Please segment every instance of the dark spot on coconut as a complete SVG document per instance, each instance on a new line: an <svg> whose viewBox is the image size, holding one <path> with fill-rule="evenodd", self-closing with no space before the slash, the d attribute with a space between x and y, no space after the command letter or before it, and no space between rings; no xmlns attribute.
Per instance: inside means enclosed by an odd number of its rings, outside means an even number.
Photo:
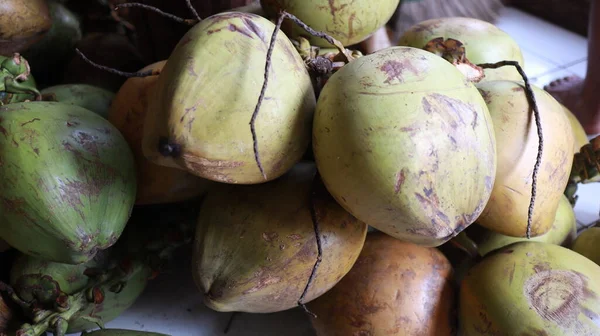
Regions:
<svg viewBox="0 0 600 336"><path fill-rule="evenodd" d="M353 26L354 20L356 17L356 13L354 12L349 16L348 21L348 38L352 39L354 36L354 28Z"/></svg>
<svg viewBox="0 0 600 336"><path fill-rule="evenodd" d="M28 124L32 123L36 121L40 121L40 119L38 118L34 118L26 122L19 124L22 126L24 126Z"/></svg>
<svg viewBox="0 0 600 336"><path fill-rule="evenodd" d="M104 128L96 128L95 130L106 135L111 134L111 130L107 127L102 127Z"/></svg>
<svg viewBox="0 0 600 336"><path fill-rule="evenodd" d="M433 188L425 188L427 187L423 188L423 191L426 197L430 197L433 193Z"/></svg>
<svg viewBox="0 0 600 336"><path fill-rule="evenodd" d="M14 137L12 139L12 143L14 147L19 147L19 143L16 141Z"/></svg>
<svg viewBox="0 0 600 336"><path fill-rule="evenodd" d="M39 156L39 148L33 148L34 153L38 156Z"/></svg>
<svg viewBox="0 0 600 336"><path fill-rule="evenodd" d="M68 127L78 126L79 124L78 122L74 121L67 121L66 124L67 128Z"/></svg>
<svg viewBox="0 0 600 336"><path fill-rule="evenodd" d="M479 113L478 112L475 108L471 106L472 111L473 115L473 121L471 123L472 128L474 131L478 124L478 117Z"/></svg>
<svg viewBox="0 0 600 336"><path fill-rule="evenodd" d="M511 286L514 278L514 274L516 269L516 264L514 261L511 269L509 273L509 283Z"/></svg>
<svg viewBox="0 0 600 336"><path fill-rule="evenodd" d="M262 235L263 240L270 243L271 242L279 237L279 235L275 232L263 232Z"/></svg>
<svg viewBox="0 0 600 336"><path fill-rule="evenodd" d="M401 273L401 277L404 278L409 278L413 280L416 278L416 273L411 269L407 269Z"/></svg>
<svg viewBox="0 0 600 336"><path fill-rule="evenodd" d="M73 134L73 138L82 146L82 148L90 153L94 156L98 157L99 154L98 149L98 145L99 145L97 137L94 136L84 132L76 132Z"/></svg>
<svg viewBox="0 0 600 336"><path fill-rule="evenodd" d="M265 43L267 43L264 32L262 30L253 20L247 18L243 18L242 21L246 27L256 35Z"/></svg>
<svg viewBox="0 0 600 336"><path fill-rule="evenodd" d="M403 168L397 173L396 177L395 190L394 188L395 194L398 194L399 193L404 182L406 177L405 174L405 169Z"/></svg>
<svg viewBox="0 0 600 336"><path fill-rule="evenodd" d="M26 219L31 223L35 222L27 209L27 202L22 198L10 199L3 197L1 198L3 210L9 212Z"/></svg>
<svg viewBox="0 0 600 336"><path fill-rule="evenodd" d="M402 61L392 60L387 60L379 69L386 74L387 78L384 82L386 84L390 84L394 80L398 80L399 82L403 82L403 75L405 71L409 71L414 74L418 74L418 71L412 64L409 60Z"/></svg>
<svg viewBox="0 0 600 336"><path fill-rule="evenodd" d="M514 92L520 92L524 91L523 87L520 86L510 89Z"/></svg>
<svg viewBox="0 0 600 336"><path fill-rule="evenodd" d="M525 282L523 290L530 307L534 309L539 316L545 319L553 322L564 328L569 328L578 322L578 316L581 311L581 300L584 298L583 289L586 285L581 277L573 272L565 270L546 270L534 274Z"/></svg>
<svg viewBox="0 0 600 336"><path fill-rule="evenodd" d="M490 92L482 89L478 89L478 90L480 94L484 100L488 105L492 103L492 96Z"/></svg>
<svg viewBox="0 0 600 336"><path fill-rule="evenodd" d="M0 126L0 131L6 138L7 134L7 130L1 125ZM1 122L4 120L0 118L0 122Z"/></svg>
<svg viewBox="0 0 600 336"><path fill-rule="evenodd" d="M507 250L503 250L502 253L505 254L511 254L515 251L511 249L505 249Z"/></svg>
<svg viewBox="0 0 600 336"><path fill-rule="evenodd" d="M491 191L493 187L494 182L494 178L491 177L491 176L487 176L484 178L485 182L486 190L489 191Z"/></svg>
<svg viewBox="0 0 600 336"><path fill-rule="evenodd" d="M253 37L250 32L246 28L242 28L237 26L234 24L230 23L228 27L229 30L233 32L238 32L245 36L246 36L253 39Z"/></svg>
<svg viewBox="0 0 600 336"><path fill-rule="evenodd" d="M166 157L178 157L181 153L181 147L179 144L171 143L168 138L164 137L160 137L159 139L158 148L158 152L162 155Z"/></svg>
<svg viewBox="0 0 600 336"><path fill-rule="evenodd" d="M197 73L195 71L195 61L194 57L188 57L187 59L186 68L188 71L189 75L194 77L198 77ZM188 110L186 108L186 114ZM195 108L194 109L195 111Z"/></svg>
<svg viewBox="0 0 600 336"><path fill-rule="evenodd" d="M287 238L293 241L295 241L299 240L303 238L301 235L297 234L291 234L287 236Z"/></svg>
<svg viewBox="0 0 600 336"><path fill-rule="evenodd" d="M539 272L547 271L552 269L550 265L546 262L542 262L544 263L539 263L534 266L533 268L536 273L541 273Z"/></svg>

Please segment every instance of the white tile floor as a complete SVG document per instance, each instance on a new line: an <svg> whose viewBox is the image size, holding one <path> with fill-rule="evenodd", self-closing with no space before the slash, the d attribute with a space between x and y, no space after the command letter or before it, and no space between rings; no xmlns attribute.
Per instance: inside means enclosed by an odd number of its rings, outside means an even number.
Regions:
<svg viewBox="0 0 600 336"><path fill-rule="evenodd" d="M574 75L585 76L587 61L587 41L585 37L569 31L536 17L513 8L507 7L502 11L500 19L496 22L496 26L508 33L519 45L524 55L525 70L534 85L542 87L554 79L568 75Z"/></svg>
<svg viewBox="0 0 600 336"><path fill-rule="evenodd" d="M160 332L175 336L212 336L223 335L222 331L231 314L213 312L205 307L198 296L189 294L196 290L190 276L187 272L174 269L174 273L169 276L160 277L149 284L146 292L127 312L108 324L107 327L133 329ZM542 87L553 79L572 74L585 75L587 60L587 46L585 38L520 11L506 7L497 25L515 38L523 50L525 59L525 71L532 79L533 84ZM274 314L243 314L238 316L227 336L277 335L296 336L313 336L310 326L304 314L298 308ZM578 194L580 198L575 209L578 219L585 224L598 220L600 207L600 184L580 186ZM183 257L179 262L182 269L186 269L189 261Z"/></svg>

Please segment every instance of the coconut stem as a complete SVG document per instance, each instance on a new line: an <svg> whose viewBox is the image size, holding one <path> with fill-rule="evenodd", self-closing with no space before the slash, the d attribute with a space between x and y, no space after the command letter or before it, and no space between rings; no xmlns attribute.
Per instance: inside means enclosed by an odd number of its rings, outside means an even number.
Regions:
<svg viewBox="0 0 600 336"><path fill-rule="evenodd" d="M285 15L280 15L277 22L272 34L267 53L265 65L264 76L264 80L257 103L254 110L251 118L250 123L251 132L253 140L253 148L254 152L255 160L260 171L265 180L267 180L267 176L262 165L258 148L258 141L256 131L255 122L263 100L265 95L268 83L269 76L269 72L271 65L272 52L273 52L276 40L277 35L280 29L282 23L285 18Z"/></svg>
<svg viewBox="0 0 600 336"><path fill-rule="evenodd" d="M288 18L298 25L310 34L316 37L322 38L331 44L336 46L340 52L345 58L347 63L355 59L350 55L343 45L337 40L325 33L316 31L308 26L295 16L285 11L280 11L277 22L272 34L266 58L264 76L264 80L259 97L251 118L250 123L251 130L253 141L255 160L260 171L265 180L267 180L267 176L262 165L258 149L258 141L256 133L255 124L256 119L266 92L269 76L269 72L271 64L271 60L276 40L277 35L281 28L284 19Z"/></svg>
<svg viewBox="0 0 600 336"><path fill-rule="evenodd" d="M84 61L96 68L121 76L128 78L137 77L145 77L157 75L160 73L160 70L151 70L140 72L125 72L109 67L98 64L92 61L88 58L77 48L74 49Z"/></svg>
<svg viewBox="0 0 600 336"><path fill-rule="evenodd" d="M314 30L295 16L285 11L281 11L279 15L289 19L299 26L312 36L321 38L325 40L336 47L343 56L344 54L346 62L349 62L355 59L346 49L342 44L342 43L326 33Z"/></svg>
<svg viewBox="0 0 600 336"><path fill-rule="evenodd" d="M310 203L309 208L315 234L318 255L305 288L298 301L298 305L302 307L306 313L310 314L313 318L317 318L317 315L310 311L306 306L304 302L305 297L310 287L316 276L317 270L322 260L322 244L320 236L320 228L316 209L315 200L317 191L315 187L317 184L313 182L313 187L311 191L310 198ZM320 181L320 176L318 172L315 177L315 181Z"/></svg>
<svg viewBox="0 0 600 336"><path fill-rule="evenodd" d="M146 9L157 13L165 17L173 20L179 23L185 24L191 26L193 26L198 23L201 19L198 14L195 10L191 5L190 0L187 0L188 5L198 19L184 19L173 14L167 13L156 7L148 5L141 3L128 3L118 4L113 7L113 10L117 11L121 8L134 7L138 7Z"/></svg>
<svg viewBox="0 0 600 336"><path fill-rule="evenodd" d="M528 79L523 69L517 61L502 61L495 63L489 63L479 64L478 66L485 69L494 69L505 66L514 66L517 70L523 79L525 87L525 93L534 115L536 124L539 142L536 160L533 171L532 178L531 197L528 211L528 215L526 235L529 240L531 237L531 230L533 213L537 190L537 177L542 158L543 148L543 139L542 128L540 119L540 115L535 96Z"/></svg>
<svg viewBox="0 0 600 336"><path fill-rule="evenodd" d="M186 0L187 7L188 7L194 16L197 20L198 22L202 20L198 13L194 7L191 2L191 0Z"/></svg>

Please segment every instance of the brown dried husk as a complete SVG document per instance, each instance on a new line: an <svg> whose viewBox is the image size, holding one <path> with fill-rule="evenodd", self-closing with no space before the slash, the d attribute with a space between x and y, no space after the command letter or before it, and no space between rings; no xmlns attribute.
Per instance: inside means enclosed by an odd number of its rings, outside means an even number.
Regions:
<svg viewBox="0 0 600 336"><path fill-rule="evenodd" d="M224 185L206 197L199 215L193 258L193 276L207 306L214 310L224 312L230 311L260 313L278 312L296 307L306 286L318 256L316 236L311 215L311 202L314 206L322 247L322 259L303 302L308 302L318 297L333 287L352 267L363 246L368 226L359 221L341 208L327 192L319 179L315 179L315 164L301 163L280 178L270 182L254 186Z"/></svg>
<svg viewBox="0 0 600 336"><path fill-rule="evenodd" d="M453 285L453 269L447 258L437 248L425 247L401 241L379 232L368 234L363 250L350 272L332 289L319 298L308 304L308 308L318 317L310 319L318 336L379 335L399 336L404 335L435 336L454 335L456 327L455 313L455 297Z"/></svg>
<svg viewBox="0 0 600 336"><path fill-rule="evenodd" d="M532 190L532 177L538 151L539 140L536 125L531 106L525 94L524 85L519 82L499 80L476 84L485 100L492 118L497 145L497 170L492 194L484 210L476 222L495 232L514 237L526 237L528 220L528 213ZM574 138L570 123L562 107L550 94L532 85L540 115L543 138L543 154L537 177L536 195L531 226L531 237L539 236L548 232L552 227L560 200L566 187L572 167L574 152Z"/></svg>
<svg viewBox="0 0 600 336"><path fill-rule="evenodd" d="M121 87L113 100L109 111L108 120L122 133L132 150L135 160L138 186L136 198L136 204L153 204L177 202L187 200L203 194L214 184L213 182L196 176L180 169L157 165L151 162L143 155L142 144L144 121L147 112L148 100L152 88L158 79L158 74L154 76L129 78ZM161 71L167 60L151 64L141 69L140 72L151 71Z"/></svg>
<svg viewBox="0 0 600 336"><path fill-rule="evenodd" d="M51 29L52 21L46 0L1 0L0 5L0 55L9 56L16 52L22 52L42 38Z"/></svg>

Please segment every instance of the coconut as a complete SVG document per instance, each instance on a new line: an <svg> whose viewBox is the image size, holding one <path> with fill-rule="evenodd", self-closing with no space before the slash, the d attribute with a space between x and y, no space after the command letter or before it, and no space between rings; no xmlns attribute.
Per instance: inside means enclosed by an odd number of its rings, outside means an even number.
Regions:
<svg viewBox="0 0 600 336"><path fill-rule="evenodd" d="M600 227L592 227L585 230L579 234L579 235L573 243L571 247L572 250L600 265L600 252L597 245L600 241Z"/></svg>
<svg viewBox="0 0 600 336"><path fill-rule="evenodd" d="M110 105L115 95L114 93L102 88L86 84L64 84L62 85L57 85L45 88L40 92L43 96L43 100L50 101L56 101L67 104L80 106L98 114L107 119Z"/></svg>
<svg viewBox="0 0 600 336"><path fill-rule="evenodd" d="M127 141L133 152L135 160L138 186L136 200L136 204L151 204L177 202L189 199L204 194L213 183L209 180L203 179L180 169L157 165L150 161L143 155L142 146L142 139L151 86L152 88L158 79L158 74L154 76L129 78L121 87L112 103L108 116L108 120L119 129ZM145 67L139 71L153 71L160 72L167 61L161 61Z"/></svg>
<svg viewBox="0 0 600 336"><path fill-rule="evenodd" d="M553 244L529 241L511 244L489 254L469 271L461 284L459 304L459 334L466 336L501 335L599 335L600 301L600 267L588 259L566 248Z"/></svg>
<svg viewBox="0 0 600 336"><path fill-rule="evenodd" d="M328 190L343 207L363 222L394 237L422 245L437 246L446 242L475 221L483 210L491 193L496 172L496 151L492 122L485 102L477 90L454 66L438 56L420 49L408 47L391 47L354 60L332 75L320 93L313 128L313 151L318 169Z"/></svg>
<svg viewBox="0 0 600 336"><path fill-rule="evenodd" d="M0 0L0 12L2 15L0 18L0 55L7 56L11 56L16 52L21 52L25 50L30 46L40 40L51 28L52 21L46 0L30 0L26 1L20 0Z"/></svg>
<svg viewBox="0 0 600 336"><path fill-rule="evenodd" d="M263 172L259 169L250 124L263 84L266 55L275 24L253 13L225 12L205 19L188 31L174 50L157 81L150 98L144 127L143 146L144 155L155 164L179 168L206 179L225 183L254 184L273 180L290 170L300 159L308 147L312 117L315 105L315 96L310 77L302 59L285 34L278 34L270 65L270 81L255 123L257 149Z"/></svg>
<svg viewBox="0 0 600 336"><path fill-rule="evenodd" d="M455 298L452 267L444 255L437 249L400 241L382 233L369 233L358 260L348 274L332 289L307 305L317 318L310 319L318 336L373 335L412 335L433 336L454 335L456 330L455 309Z"/></svg>
<svg viewBox="0 0 600 336"><path fill-rule="evenodd" d="M474 18L460 17L448 17L425 20L409 28L401 37L397 44L401 46L409 46L419 48L425 48L428 43L434 39L441 37L445 40L451 38L460 41L465 48L467 59L474 64L489 63L494 63L502 61L516 61L524 68L524 59L518 43L509 35L491 23ZM482 82L494 80L512 80L521 81L522 77L514 67L509 66L496 69L485 69Z"/></svg>
<svg viewBox="0 0 600 336"><path fill-rule="evenodd" d="M319 179L315 178L316 170L314 164L300 163L279 179L255 186L226 185L208 194L201 208L196 231L192 264L195 283L204 297L205 304L211 309L223 312L231 311L261 313L283 311L315 299L333 287L350 269L356 260L363 246L368 227L342 209L326 191ZM318 257L322 257L314 275L311 275ZM319 241L322 252L319 256Z"/></svg>
<svg viewBox="0 0 600 336"><path fill-rule="evenodd" d="M558 208L556 212L555 219L549 231L542 235L530 239L523 237L522 238L503 235L487 229L479 225L473 225L466 229L466 232L469 236L477 245L480 256L484 256L492 251L510 244L521 241L538 241L569 247L573 242L577 236L577 224L574 211L568 199L563 195L560 200Z"/></svg>
<svg viewBox="0 0 600 336"><path fill-rule="evenodd" d="M136 184L133 156L125 140L118 130L105 119L82 107L56 102L42 102L11 103L0 107L0 150L2 156L0 172L0 237L19 251L51 261L73 264L83 263L93 258L96 253L113 245L119 237L127 222L135 200Z"/></svg>
<svg viewBox="0 0 600 336"><path fill-rule="evenodd" d="M490 199L481 215L477 220L478 224L496 232L513 237L526 237L528 220L528 213L532 191L532 177L538 151L539 140L531 106L526 96L523 84L512 81L492 81L477 84L492 117L497 145L498 162L494 188ZM532 86L539 111L543 138L543 154L538 172L536 194L531 225L531 237L543 235L551 229L559 203L567 185L573 162L574 150L574 139L569 120L560 104L550 95L542 89Z"/></svg>
<svg viewBox="0 0 600 336"><path fill-rule="evenodd" d="M365 40L388 22L399 6L400 0L381 0L377 1L361 0L340 0L336 1L326 0L261 0L260 2L267 15L274 17L282 9L294 15L314 30L326 33L339 41L346 46L353 45ZM282 26L283 30L293 39L303 36L309 38L312 45L326 47L333 46L321 38L310 36L293 22L286 20Z"/></svg>

